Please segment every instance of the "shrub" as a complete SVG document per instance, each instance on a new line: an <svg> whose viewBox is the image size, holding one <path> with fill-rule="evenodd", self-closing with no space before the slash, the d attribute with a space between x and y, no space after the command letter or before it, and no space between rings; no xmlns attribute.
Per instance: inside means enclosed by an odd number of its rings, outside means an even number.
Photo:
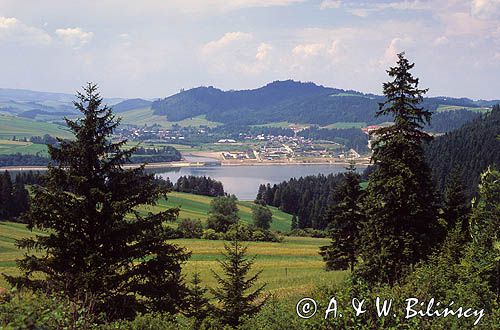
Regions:
<svg viewBox="0 0 500 330"><path fill-rule="evenodd" d="M179 224L177 228L177 229L182 235L182 237L187 238L201 238L203 234L203 227L201 222L198 218L197 220L191 219L183 219Z"/></svg>
<svg viewBox="0 0 500 330"><path fill-rule="evenodd" d="M211 240L219 240L222 238L220 234L218 233L213 229L206 229L202 231L204 232L203 233L201 237L202 239Z"/></svg>

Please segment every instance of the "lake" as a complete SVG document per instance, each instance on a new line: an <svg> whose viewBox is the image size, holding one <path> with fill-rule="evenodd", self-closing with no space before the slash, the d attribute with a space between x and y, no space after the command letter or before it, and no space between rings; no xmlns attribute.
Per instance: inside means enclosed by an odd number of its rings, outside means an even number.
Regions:
<svg viewBox="0 0 500 330"><path fill-rule="evenodd" d="M234 194L241 200L254 200L258 191L259 185L268 183L273 184L288 180L294 177L298 178L302 176L322 174L326 175L345 171L346 165L300 165L275 165L251 166L228 166L165 168L155 171L156 174L164 178L168 177L174 184L179 177L189 175L210 177L223 183L224 188L227 193ZM358 170L361 171L367 166L358 166Z"/></svg>

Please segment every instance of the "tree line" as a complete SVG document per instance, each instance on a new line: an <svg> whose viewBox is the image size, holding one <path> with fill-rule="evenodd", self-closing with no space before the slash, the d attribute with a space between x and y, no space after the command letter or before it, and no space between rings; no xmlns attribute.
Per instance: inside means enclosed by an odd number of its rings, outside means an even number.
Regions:
<svg viewBox="0 0 500 330"><path fill-rule="evenodd" d="M29 194L26 188L25 189L26 178L19 174L15 178L14 183L12 180L11 175L8 171L4 171L4 173L0 175L0 220L5 220L14 219L29 209Z"/></svg>

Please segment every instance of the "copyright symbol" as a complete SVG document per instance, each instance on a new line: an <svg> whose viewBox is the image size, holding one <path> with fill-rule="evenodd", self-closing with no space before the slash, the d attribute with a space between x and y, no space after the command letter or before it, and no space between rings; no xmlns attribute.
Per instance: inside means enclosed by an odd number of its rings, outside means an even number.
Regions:
<svg viewBox="0 0 500 330"><path fill-rule="evenodd" d="M316 301L310 298L302 298L296 305L296 312L299 317L304 319L308 319L315 315L315 314L317 310L317 306Z"/></svg>

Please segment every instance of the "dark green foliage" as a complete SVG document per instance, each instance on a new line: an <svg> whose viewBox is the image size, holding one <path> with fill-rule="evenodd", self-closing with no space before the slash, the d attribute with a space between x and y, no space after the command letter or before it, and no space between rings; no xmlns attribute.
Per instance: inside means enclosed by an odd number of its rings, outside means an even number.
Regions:
<svg viewBox="0 0 500 330"><path fill-rule="evenodd" d="M291 225L291 229L292 231L298 229L298 220L296 215L295 214L292 216Z"/></svg>
<svg viewBox="0 0 500 330"><path fill-rule="evenodd" d="M24 179L28 180L28 174L24 175L18 174L16 177L15 182L13 185L10 173L4 170L4 174L0 174L0 220L16 219L23 213L29 209L29 195L24 186Z"/></svg>
<svg viewBox="0 0 500 330"><path fill-rule="evenodd" d="M201 177L195 176L189 175L191 176L181 176L177 181L173 189L176 191L195 194L215 197L220 196L224 196L225 194L223 186L221 182L210 178L205 176Z"/></svg>
<svg viewBox="0 0 500 330"><path fill-rule="evenodd" d="M433 132L440 133L444 133L449 132L455 130L459 128L465 124L474 120L481 116L480 113L475 112L464 109L460 109L462 110L458 110L439 112L433 113L432 122L431 124L426 126L426 130Z"/></svg>
<svg viewBox="0 0 500 330"><path fill-rule="evenodd" d="M450 174L444 194L443 217L449 230L455 228L458 224L462 231L465 238L469 236L468 231L469 224L468 223L468 215L470 211L469 201L466 196L465 187L461 181L462 171L457 167Z"/></svg>
<svg viewBox="0 0 500 330"><path fill-rule="evenodd" d="M238 212L238 208L236 203L237 199L233 194L229 196L219 197L214 198L211 202L211 207L209 212L209 216L207 220L207 226L209 229L213 229L217 232L226 232L231 225L236 224L239 220Z"/></svg>
<svg viewBox="0 0 500 330"><path fill-rule="evenodd" d="M342 182L333 192L333 203L327 214L328 222L329 235L332 240L331 245L320 247L320 252L326 264L325 267L328 270L343 270L350 269L352 272L357 259L359 240L359 232L363 219L363 213L360 206L361 189L360 188L360 175L355 172L355 168L351 165Z"/></svg>
<svg viewBox="0 0 500 330"><path fill-rule="evenodd" d="M49 162L49 158L39 155L32 155L24 154L16 153L18 154L4 155L0 155L0 166L21 166L25 165L34 166L38 165L42 166L46 166Z"/></svg>
<svg viewBox="0 0 500 330"><path fill-rule="evenodd" d="M201 238L201 237L203 233L203 227L201 221L198 219L195 220L191 219L182 219L179 224L177 228L177 230L181 232L182 233L182 237L187 238Z"/></svg>
<svg viewBox="0 0 500 330"><path fill-rule="evenodd" d="M199 273L195 272L193 275L192 280L190 284L188 293L186 299L185 307L183 311L183 314L196 320L197 329L201 323L209 314L212 308L206 295L207 290L201 286L201 281Z"/></svg>
<svg viewBox="0 0 500 330"><path fill-rule="evenodd" d="M469 271L480 275L482 280L488 283L491 291L496 294L498 300L500 297L500 172L489 167L481 176L481 182L479 186L479 198L473 202L473 208L470 223L470 232L472 239L466 258Z"/></svg>
<svg viewBox="0 0 500 330"><path fill-rule="evenodd" d="M272 213L270 209L268 207L259 205L253 205L252 208L252 216L254 223L255 226L262 229L269 229L272 221Z"/></svg>
<svg viewBox="0 0 500 330"><path fill-rule="evenodd" d="M425 162L421 142L431 139L429 135L422 130L423 125L430 120L431 113L418 106L422 99L422 95L427 91L418 88L418 78L414 78L410 72L414 65L409 63L403 54L399 54L397 65L389 69L388 74L394 80L384 84L384 90L387 100L380 104L378 115L390 115L394 117L394 125L378 129L375 133L378 137L374 147L373 160L376 166L375 170L370 176L364 203L366 218L361 231L360 255L362 262L356 274L369 283L384 283L393 285L402 279L412 265L427 257L434 246L441 241L437 215L437 203L429 167Z"/></svg>
<svg viewBox="0 0 500 330"><path fill-rule="evenodd" d="M466 196L470 198L477 193L477 189L480 175L490 164L500 164L500 141L497 140L497 136L500 135L500 105L496 105L489 114L468 123L459 129L436 138L427 145L425 147L426 158L432 169L433 178L437 181L438 188L443 192L446 185L446 181L448 174L452 172L453 168L458 165L461 167L462 171L461 179L466 188Z"/></svg>
<svg viewBox="0 0 500 330"><path fill-rule="evenodd" d="M30 229L38 229L46 234L18 241L19 247L27 250L26 257L17 263L24 274L18 277L5 276L11 285L64 293L70 300L77 301L83 296L93 296L96 313L104 312L108 319L131 317L140 311L176 312L186 290L181 273L181 265L190 256L184 249L166 242L172 235L173 230L163 226L163 222L176 220L178 209L172 209L153 215L142 216L134 209L141 204L153 205L160 196L164 196L164 191L156 185L153 175L145 174L143 166L133 169L125 169L121 166L127 162L133 150L124 151L122 147L127 141L113 143L109 138L118 124L109 108L101 105L102 99L98 93L96 85L88 84L75 102L75 106L84 117L75 121L65 120L75 135L75 141L59 141L59 146L49 146L49 154L57 165L51 164L46 174L44 186L34 186L31 209L23 216Z"/></svg>
<svg viewBox="0 0 500 330"><path fill-rule="evenodd" d="M171 146L165 146L161 148L145 148L139 147L134 149L134 151L130 160L133 163L141 163L145 162L149 163L160 162L167 162L180 161L182 158L181 153L175 148Z"/></svg>
<svg viewBox="0 0 500 330"><path fill-rule="evenodd" d="M218 301L221 304L215 308L216 313L224 323L233 326L237 326L240 322L240 317L245 316L252 315L258 312L265 302L266 298L260 297L265 285L261 286L249 293L246 292L251 290L259 276L261 271L247 278L247 276L253 264L253 259L246 258L246 252L247 248L242 246L238 240L234 240L230 243L225 245L224 259L219 261L225 277L222 277L213 271L213 273L220 287L211 290L214 296Z"/></svg>
<svg viewBox="0 0 500 330"><path fill-rule="evenodd" d="M341 181L344 175L340 174L330 174L326 176L322 175L301 177L298 179L293 178L276 185L261 185L259 189L261 200L268 205L278 207L283 211L288 213L298 215L297 228L302 228L326 229L327 225L326 214L328 207L331 203L331 192Z"/></svg>

